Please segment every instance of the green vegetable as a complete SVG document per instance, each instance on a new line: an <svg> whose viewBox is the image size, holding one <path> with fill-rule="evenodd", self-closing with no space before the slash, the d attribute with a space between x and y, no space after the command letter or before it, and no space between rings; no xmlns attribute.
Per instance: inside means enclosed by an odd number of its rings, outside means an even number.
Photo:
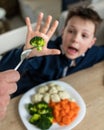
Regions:
<svg viewBox="0 0 104 130"><path fill-rule="evenodd" d="M51 127L53 120L52 108L48 106L48 104L46 102L42 101L34 104L29 103L28 105L28 109L31 116L29 120L30 123L35 125L41 129L41 130L45 130Z"/></svg>
<svg viewBox="0 0 104 130"><path fill-rule="evenodd" d="M49 129L52 124L52 123L47 117L43 116L39 119L39 120L37 124L37 128L38 126L41 130L45 130Z"/></svg>
<svg viewBox="0 0 104 130"><path fill-rule="evenodd" d="M41 37L36 36L34 37L30 40L30 44L34 47L38 49L36 50L40 50L38 51L42 50L42 48L45 44L45 42L43 38Z"/></svg>
<svg viewBox="0 0 104 130"><path fill-rule="evenodd" d="M35 114L32 116L31 117L29 120L30 123L34 124L35 121L39 120L40 116L39 114Z"/></svg>
<svg viewBox="0 0 104 130"><path fill-rule="evenodd" d="M41 101L36 104L37 108L41 109L46 108L48 108L48 106L46 102L42 101Z"/></svg>
<svg viewBox="0 0 104 130"><path fill-rule="evenodd" d="M52 123L53 121L53 114L51 113L47 113L46 116Z"/></svg>
<svg viewBox="0 0 104 130"><path fill-rule="evenodd" d="M28 109L30 114L32 115L36 113L37 113L37 109L36 105L32 104L28 104Z"/></svg>

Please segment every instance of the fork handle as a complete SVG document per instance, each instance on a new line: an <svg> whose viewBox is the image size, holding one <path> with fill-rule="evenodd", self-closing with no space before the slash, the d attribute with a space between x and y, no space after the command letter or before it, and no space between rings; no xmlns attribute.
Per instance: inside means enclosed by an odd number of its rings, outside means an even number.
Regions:
<svg viewBox="0 0 104 130"><path fill-rule="evenodd" d="M22 59L14 69L15 70L17 70L20 66L22 64L23 60Z"/></svg>

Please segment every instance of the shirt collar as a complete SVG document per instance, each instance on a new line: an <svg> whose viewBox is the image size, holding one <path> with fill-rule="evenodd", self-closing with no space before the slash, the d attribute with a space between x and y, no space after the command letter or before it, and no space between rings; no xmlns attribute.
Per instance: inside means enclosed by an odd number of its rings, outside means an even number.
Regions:
<svg viewBox="0 0 104 130"><path fill-rule="evenodd" d="M64 52L62 48L62 45L60 45L60 49L62 54L68 61L69 67L73 67L77 66L85 55L84 53L82 56L81 56L73 60L69 59L66 57Z"/></svg>

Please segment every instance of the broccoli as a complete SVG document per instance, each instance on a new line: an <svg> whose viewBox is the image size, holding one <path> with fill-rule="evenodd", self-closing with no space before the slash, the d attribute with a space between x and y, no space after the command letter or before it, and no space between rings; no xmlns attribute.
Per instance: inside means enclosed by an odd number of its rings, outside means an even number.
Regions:
<svg viewBox="0 0 104 130"><path fill-rule="evenodd" d="M42 130L46 130L50 128L52 124L52 122L45 116L41 116L41 117L38 122L36 126Z"/></svg>
<svg viewBox="0 0 104 130"><path fill-rule="evenodd" d="M28 109L30 114L32 115L38 112L37 111L36 105L32 104L28 104Z"/></svg>
<svg viewBox="0 0 104 130"><path fill-rule="evenodd" d="M30 123L34 124L34 122L38 121L40 117L40 115L39 114L35 114L32 116L31 117L29 120Z"/></svg>
<svg viewBox="0 0 104 130"><path fill-rule="evenodd" d="M34 106L32 103L29 103L28 105L28 109L29 109Z"/></svg>
<svg viewBox="0 0 104 130"><path fill-rule="evenodd" d="M37 50L40 50L38 51L42 50L42 48L45 44L45 42L43 38L38 36L33 37L30 41L30 43L32 46L37 48Z"/></svg>
<svg viewBox="0 0 104 130"><path fill-rule="evenodd" d="M41 101L37 103L36 104L37 108L39 109L48 108L48 104L46 102L42 101Z"/></svg>
<svg viewBox="0 0 104 130"><path fill-rule="evenodd" d="M48 113L45 115L52 123L54 118L52 113L52 111L51 113Z"/></svg>
<svg viewBox="0 0 104 130"><path fill-rule="evenodd" d="M41 129L41 130L45 130L49 128L52 124L53 120L52 108L48 106L48 104L46 102L42 101L34 104L29 103L31 104L28 104L28 108L29 112L31 115L31 116L29 120L30 123L35 125Z"/></svg>
<svg viewBox="0 0 104 130"><path fill-rule="evenodd" d="M48 113L48 109L39 109L38 112L40 114L44 114Z"/></svg>

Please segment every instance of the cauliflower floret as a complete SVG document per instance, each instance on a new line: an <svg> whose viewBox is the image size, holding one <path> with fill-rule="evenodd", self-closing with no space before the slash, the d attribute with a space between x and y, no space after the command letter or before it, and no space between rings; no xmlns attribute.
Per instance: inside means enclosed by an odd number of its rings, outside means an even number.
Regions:
<svg viewBox="0 0 104 130"><path fill-rule="evenodd" d="M51 87L49 90L50 95L51 94L58 93L58 89L57 91L56 87Z"/></svg>
<svg viewBox="0 0 104 130"><path fill-rule="evenodd" d="M47 85L43 86L42 86L38 89L38 93L46 93L48 90L49 89Z"/></svg>
<svg viewBox="0 0 104 130"><path fill-rule="evenodd" d="M45 93L43 96L43 100L47 103L51 102L50 101L50 94L49 93Z"/></svg>
<svg viewBox="0 0 104 130"><path fill-rule="evenodd" d="M48 86L50 87L54 87L55 85L55 83L49 83Z"/></svg>
<svg viewBox="0 0 104 130"><path fill-rule="evenodd" d="M37 93L33 95L32 95L31 99L32 103L36 103L42 101L43 95L44 94Z"/></svg>
<svg viewBox="0 0 104 130"><path fill-rule="evenodd" d="M70 99L70 96L68 92L66 91L59 91L59 93L58 94L61 99Z"/></svg>
<svg viewBox="0 0 104 130"><path fill-rule="evenodd" d="M57 85L55 85L56 89L59 91L63 91L63 88L61 86Z"/></svg>
<svg viewBox="0 0 104 130"><path fill-rule="evenodd" d="M54 87L59 91L63 90L63 89L60 85L53 83L49 83L48 86L50 87Z"/></svg>
<svg viewBox="0 0 104 130"><path fill-rule="evenodd" d="M70 101L75 102L77 101L73 98L70 98Z"/></svg>
<svg viewBox="0 0 104 130"><path fill-rule="evenodd" d="M51 99L51 101L56 102L60 102L60 98L58 94L55 93L50 95Z"/></svg>

